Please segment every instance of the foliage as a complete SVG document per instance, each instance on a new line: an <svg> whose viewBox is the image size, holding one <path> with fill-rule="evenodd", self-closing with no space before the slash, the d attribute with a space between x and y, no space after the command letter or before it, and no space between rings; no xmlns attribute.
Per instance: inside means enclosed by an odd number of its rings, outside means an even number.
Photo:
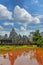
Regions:
<svg viewBox="0 0 43 65"><path fill-rule="evenodd" d="M41 35L40 34L39 30L36 30L33 35L33 40L36 45L41 47L42 45L43 47L43 39Z"/></svg>
<svg viewBox="0 0 43 65"><path fill-rule="evenodd" d="M4 37L0 35L0 40Z"/></svg>

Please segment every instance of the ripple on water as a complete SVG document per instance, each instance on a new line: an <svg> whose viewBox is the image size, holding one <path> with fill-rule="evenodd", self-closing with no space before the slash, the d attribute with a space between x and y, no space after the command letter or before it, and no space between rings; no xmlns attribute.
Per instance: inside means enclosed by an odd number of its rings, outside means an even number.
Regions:
<svg viewBox="0 0 43 65"><path fill-rule="evenodd" d="M4 54L6 55L0 55L0 65L11 65L8 54Z"/></svg>
<svg viewBox="0 0 43 65"><path fill-rule="evenodd" d="M43 65L43 51L42 53L43 50L39 51L39 49L37 50L30 50L27 52L26 50L22 51L20 50L16 50L2 54L0 54L0 65Z"/></svg>
<svg viewBox="0 0 43 65"><path fill-rule="evenodd" d="M19 57L18 56L14 63L14 65L39 65L38 60L37 62L36 58L33 57L35 53L33 51L29 51L31 52L23 54Z"/></svg>

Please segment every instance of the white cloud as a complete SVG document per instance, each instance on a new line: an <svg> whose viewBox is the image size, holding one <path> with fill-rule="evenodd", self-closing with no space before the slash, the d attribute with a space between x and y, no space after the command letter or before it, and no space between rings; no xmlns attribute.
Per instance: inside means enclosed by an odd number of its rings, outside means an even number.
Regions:
<svg viewBox="0 0 43 65"><path fill-rule="evenodd" d="M3 30L3 28L0 24L0 30Z"/></svg>
<svg viewBox="0 0 43 65"><path fill-rule="evenodd" d="M27 36L31 33L29 32L33 32L33 30L27 30L25 29L24 31L24 27L21 31L21 27L19 28L15 28L15 29L17 33L23 35L21 36L25 35Z"/></svg>
<svg viewBox="0 0 43 65"><path fill-rule="evenodd" d="M10 32L11 31L0 31L0 35L4 36L6 33L9 37Z"/></svg>
<svg viewBox="0 0 43 65"><path fill-rule="evenodd" d="M3 6L5 5L0 4L0 19L12 19L12 12L7 9L7 7Z"/></svg>
<svg viewBox="0 0 43 65"><path fill-rule="evenodd" d="M14 23L10 22L6 22L2 24L6 25L4 26L10 26L8 25L13 26L14 26Z"/></svg>
<svg viewBox="0 0 43 65"><path fill-rule="evenodd" d="M33 30L28 30L24 31L20 31L18 32L22 35L26 35L27 36L31 33L29 32L33 32Z"/></svg>
<svg viewBox="0 0 43 65"><path fill-rule="evenodd" d="M22 26L21 26L20 30L22 31L26 31L26 28Z"/></svg>
<svg viewBox="0 0 43 65"><path fill-rule="evenodd" d="M34 17L23 8L21 8L17 5L14 10L14 19L16 20L17 24L18 22L23 24L27 23L25 24L33 22L36 23L40 23L40 22L39 18L35 17Z"/></svg>
<svg viewBox="0 0 43 65"><path fill-rule="evenodd" d="M18 28L14 28L17 33L19 30Z"/></svg>
<svg viewBox="0 0 43 65"><path fill-rule="evenodd" d="M19 31L21 35L26 35L27 37L30 33L31 32L34 30L27 30L26 27L21 26Z"/></svg>
<svg viewBox="0 0 43 65"><path fill-rule="evenodd" d="M42 19L43 17L43 15L37 15L36 17L40 19Z"/></svg>
<svg viewBox="0 0 43 65"><path fill-rule="evenodd" d="M33 22L40 23L40 21L38 17L36 17L32 20L35 21Z"/></svg>
<svg viewBox="0 0 43 65"><path fill-rule="evenodd" d="M39 28L43 29L43 24L40 24L38 25L29 26L27 27L33 30L34 29L41 29Z"/></svg>

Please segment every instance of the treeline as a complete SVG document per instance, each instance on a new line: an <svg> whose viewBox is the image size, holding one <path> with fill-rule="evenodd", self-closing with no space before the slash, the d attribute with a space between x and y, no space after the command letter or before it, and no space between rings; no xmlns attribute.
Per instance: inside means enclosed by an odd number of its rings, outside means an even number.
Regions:
<svg viewBox="0 0 43 65"><path fill-rule="evenodd" d="M4 36L2 36L0 35L0 41L1 39L5 39L5 40L8 39L9 40L9 39L12 40L12 44L16 44L16 45L36 45L42 47L43 46L43 37L41 36L41 34L39 30L37 30L36 31L32 33L32 37L31 34L29 36L26 36L26 35L21 36L20 34L19 35L15 32L15 29L13 27L9 35L9 37L7 36L7 34L4 35ZM29 37L30 36L30 37Z"/></svg>
<svg viewBox="0 0 43 65"><path fill-rule="evenodd" d="M33 34L32 38L34 42L34 44L38 46L43 47L43 37L40 32L39 30L36 30Z"/></svg>

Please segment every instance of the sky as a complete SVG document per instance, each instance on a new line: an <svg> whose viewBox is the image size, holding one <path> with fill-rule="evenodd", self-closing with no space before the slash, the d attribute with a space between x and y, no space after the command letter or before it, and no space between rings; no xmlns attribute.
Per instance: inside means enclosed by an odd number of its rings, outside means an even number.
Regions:
<svg viewBox="0 0 43 65"><path fill-rule="evenodd" d="M43 31L43 0L0 0L0 35L8 34L8 36L10 32L13 27L14 27L15 31L19 34L23 35L27 35L28 36L30 32L32 32L36 30L38 30Z"/></svg>

